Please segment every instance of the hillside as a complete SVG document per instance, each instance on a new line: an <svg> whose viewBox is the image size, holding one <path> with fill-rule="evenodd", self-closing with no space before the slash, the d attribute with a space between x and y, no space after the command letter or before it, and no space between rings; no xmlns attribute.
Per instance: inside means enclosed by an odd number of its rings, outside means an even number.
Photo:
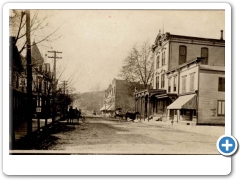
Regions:
<svg viewBox="0 0 240 180"><path fill-rule="evenodd" d="M89 92L81 93L79 94L79 98L74 101L74 107L77 107L83 110L87 110L91 111L94 110L99 111L100 109L103 105L103 101L104 91L95 91L93 92Z"/></svg>

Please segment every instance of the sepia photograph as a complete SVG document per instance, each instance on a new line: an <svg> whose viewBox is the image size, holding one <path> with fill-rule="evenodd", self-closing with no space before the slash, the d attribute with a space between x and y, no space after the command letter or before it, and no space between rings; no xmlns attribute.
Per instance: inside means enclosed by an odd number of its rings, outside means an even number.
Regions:
<svg viewBox="0 0 240 180"><path fill-rule="evenodd" d="M3 79L3 171L5 175L229 175L232 170L232 155L238 150L238 144L232 133L233 121L231 99L232 85L231 68L237 66L232 63L232 51L231 6L226 3L98 3L8 3L3 6Z"/></svg>
<svg viewBox="0 0 240 180"><path fill-rule="evenodd" d="M149 155L153 154L162 155L215 155L219 153L216 147L216 141L225 131L225 10L209 9L205 10L135 9L119 9L115 10L91 9L68 10L58 9L9 9L9 84L10 101L9 128L9 154L16 154L85 154L108 154L121 155L130 154Z"/></svg>

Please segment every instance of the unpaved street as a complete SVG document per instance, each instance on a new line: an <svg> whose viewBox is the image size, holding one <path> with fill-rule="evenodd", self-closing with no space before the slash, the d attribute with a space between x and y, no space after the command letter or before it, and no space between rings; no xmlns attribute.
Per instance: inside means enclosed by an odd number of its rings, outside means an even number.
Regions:
<svg viewBox="0 0 240 180"><path fill-rule="evenodd" d="M50 150L63 150L70 153L91 154L219 154L215 146L218 136L189 132L159 125L155 125L138 122L139 123L127 122L123 120L115 120L100 118L86 118L85 122L80 122L80 124L70 124L66 125L67 131L59 132L51 135L55 138L54 144L47 148Z"/></svg>

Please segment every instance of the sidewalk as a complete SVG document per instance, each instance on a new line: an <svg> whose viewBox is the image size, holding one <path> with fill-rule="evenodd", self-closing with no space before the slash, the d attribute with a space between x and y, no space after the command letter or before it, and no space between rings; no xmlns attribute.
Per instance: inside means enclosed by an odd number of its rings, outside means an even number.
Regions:
<svg viewBox="0 0 240 180"><path fill-rule="evenodd" d="M225 134L225 127L223 126L216 126L198 125L188 125L174 122L172 125L171 121L156 121L152 120L148 121L148 120L143 121L145 120L138 121L140 120L135 120L135 122L149 124L149 125L164 126L170 128L177 129L183 131L191 132L196 133L208 135L219 137Z"/></svg>
<svg viewBox="0 0 240 180"><path fill-rule="evenodd" d="M14 128L15 136L15 141L16 141L27 135L27 122L25 121L26 122L22 122L18 127ZM32 132L33 132L37 131L38 127L38 120L36 119L32 119ZM45 119L40 119L40 128L46 127L45 126ZM47 121L47 124L51 124L52 123L52 119L50 117ZM56 121L59 120L59 117L56 117Z"/></svg>

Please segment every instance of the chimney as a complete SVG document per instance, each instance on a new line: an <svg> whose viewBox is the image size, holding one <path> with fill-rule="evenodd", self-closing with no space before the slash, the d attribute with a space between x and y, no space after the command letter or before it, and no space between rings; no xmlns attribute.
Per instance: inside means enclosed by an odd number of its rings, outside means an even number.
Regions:
<svg viewBox="0 0 240 180"><path fill-rule="evenodd" d="M221 35L220 40L223 40L223 30L221 30Z"/></svg>

